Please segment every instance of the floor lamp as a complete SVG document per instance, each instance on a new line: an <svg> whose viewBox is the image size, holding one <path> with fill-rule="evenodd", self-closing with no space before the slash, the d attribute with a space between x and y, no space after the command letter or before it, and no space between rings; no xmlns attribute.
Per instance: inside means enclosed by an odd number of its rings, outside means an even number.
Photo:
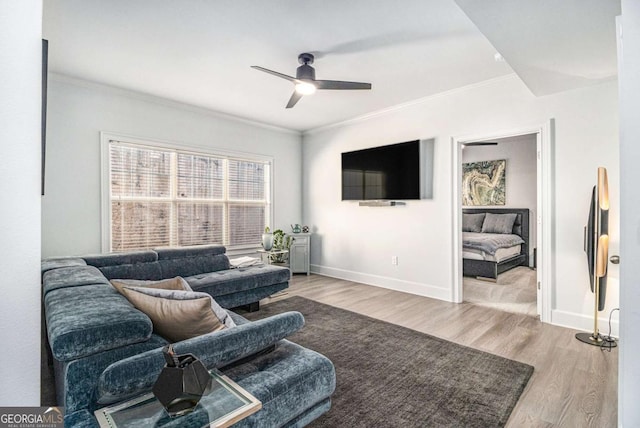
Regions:
<svg viewBox="0 0 640 428"><path fill-rule="evenodd" d="M595 294L594 321L593 333L576 333L576 338L582 342L601 347L605 341L598 328L598 312L604 309L606 293L607 273L609 241L608 228L609 201L607 169L599 166L597 184L593 189L587 226L585 228L584 244L587 255L591 290ZM615 341L606 341L608 348L617 346Z"/></svg>

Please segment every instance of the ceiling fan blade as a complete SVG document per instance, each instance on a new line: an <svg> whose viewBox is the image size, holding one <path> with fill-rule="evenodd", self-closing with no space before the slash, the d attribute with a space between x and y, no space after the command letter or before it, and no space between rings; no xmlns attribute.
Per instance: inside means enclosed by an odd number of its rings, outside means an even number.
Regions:
<svg viewBox="0 0 640 428"><path fill-rule="evenodd" d="M461 145L466 146L487 146L498 145L498 142L480 141L482 142L472 142L464 143Z"/></svg>
<svg viewBox="0 0 640 428"><path fill-rule="evenodd" d="M299 80L293 77L271 70L258 66L251 66L251 68L253 68L257 70L265 72L284 79L295 83L299 83Z"/></svg>
<svg viewBox="0 0 640 428"><path fill-rule="evenodd" d="M324 80L315 80L314 84L318 89L329 90L368 90L372 88L372 85L369 83L353 82L342 81Z"/></svg>
<svg viewBox="0 0 640 428"><path fill-rule="evenodd" d="M304 96L296 91L294 91L290 98L286 107L288 109L294 107L297 102Z"/></svg>

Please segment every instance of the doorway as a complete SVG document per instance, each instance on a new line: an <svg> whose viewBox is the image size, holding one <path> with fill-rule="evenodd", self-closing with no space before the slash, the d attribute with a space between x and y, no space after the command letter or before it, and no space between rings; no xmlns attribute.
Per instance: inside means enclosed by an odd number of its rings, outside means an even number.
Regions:
<svg viewBox="0 0 640 428"><path fill-rule="evenodd" d="M537 276L535 271L536 239L537 195L537 134L525 134L517 136L481 141L463 142L461 159L463 178L462 194L463 216L462 232L463 236L462 262L463 266L463 301L480 306L536 317L538 313L537 306ZM482 243L485 233L476 234L480 229L465 229L465 221L469 212L471 218L483 218L486 227L490 215L496 218L512 216L514 222L519 214L521 223L526 221L527 225L517 224L509 226L509 230L517 229L518 235L509 234L509 239L513 238L515 244L505 248L499 248L495 253L468 247L467 241ZM485 277L484 266L495 269L496 275L490 270L486 271L491 277ZM506 239L507 234L492 234L501 239ZM522 244L514 239L527 241ZM517 210L527 210L518 214Z"/></svg>
<svg viewBox="0 0 640 428"><path fill-rule="evenodd" d="M541 126L488 135L453 138L453 188L452 199L453 213L453 238L454 246L452 300L456 302L469 301L502 310L540 316L542 322L549 322L551 317L550 296L550 255L549 246L551 242L550 235L551 198L550 193L552 179L550 154L553 134L553 119ZM463 272L463 255L462 242L463 208L477 208L462 205L463 183L463 163L470 163L506 159L504 200L500 207L527 208L531 214L529 221L530 236L527 262L501 271L490 281L475 277L464 277ZM513 156L522 149L520 160ZM520 188L523 182L527 183L528 190ZM530 163L526 167L522 164L527 158Z"/></svg>

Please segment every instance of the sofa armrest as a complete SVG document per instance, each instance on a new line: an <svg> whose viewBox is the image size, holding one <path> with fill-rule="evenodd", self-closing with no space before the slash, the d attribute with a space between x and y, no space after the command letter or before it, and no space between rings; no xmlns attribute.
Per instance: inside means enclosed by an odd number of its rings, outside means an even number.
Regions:
<svg viewBox="0 0 640 428"><path fill-rule="evenodd" d="M174 348L177 354L191 353L201 360L208 369L221 367L239 359L256 353L265 349L302 328L304 324L304 317L298 312L288 312L259 320L175 343ZM104 405L123 400L150 390L158 377L165 363L161 347L111 364L102 372L97 385L97 402Z"/></svg>

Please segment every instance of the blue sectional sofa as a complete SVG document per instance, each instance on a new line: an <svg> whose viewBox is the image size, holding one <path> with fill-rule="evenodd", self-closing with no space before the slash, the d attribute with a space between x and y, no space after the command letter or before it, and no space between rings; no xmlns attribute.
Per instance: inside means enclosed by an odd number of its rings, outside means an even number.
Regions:
<svg viewBox="0 0 640 428"><path fill-rule="evenodd" d="M43 260L43 298L48 342L54 366L58 405L65 406L65 427L97 427L93 413L96 409L122 401L150 390L164 364L161 348L168 343L166 339L154 333L151 320L136 308L110 284L109 279L128 279L155 280L183 276L194 290L208 292L222 306L228 308L251 304L288 286L289 270L273 266L259 266L243 269L231 269L223 246L208 246L177 249L159 249L152 251L52 259ZM335 385L335 372L331 361L317 353L286 340L287 336L301 328L305 322L302 315L294 311L250 323L234 312L228 311L238 326L175 343L177 353L191 353L201 359L207 368L217 368L262 401L262 409L239 423L238 427L302 427L328 410Z"/></svg>
<svg viewBox="0 0 640 428"><path fill-rule="evenodd" d="M261 265L239 269L230 269L229 260L225 254L225 246L210 245L204 246L173 248L162 248L144 251L46 259L42 263L43 274L52 269L67 269L62 275L92 275L97 269L107 280L116 279L134 279L157 280L179 276L184 277L193 290L209 293L222 307L231 308L253 304L271 295L288 287L290 272L287 268L269 265Z"/></svg>

